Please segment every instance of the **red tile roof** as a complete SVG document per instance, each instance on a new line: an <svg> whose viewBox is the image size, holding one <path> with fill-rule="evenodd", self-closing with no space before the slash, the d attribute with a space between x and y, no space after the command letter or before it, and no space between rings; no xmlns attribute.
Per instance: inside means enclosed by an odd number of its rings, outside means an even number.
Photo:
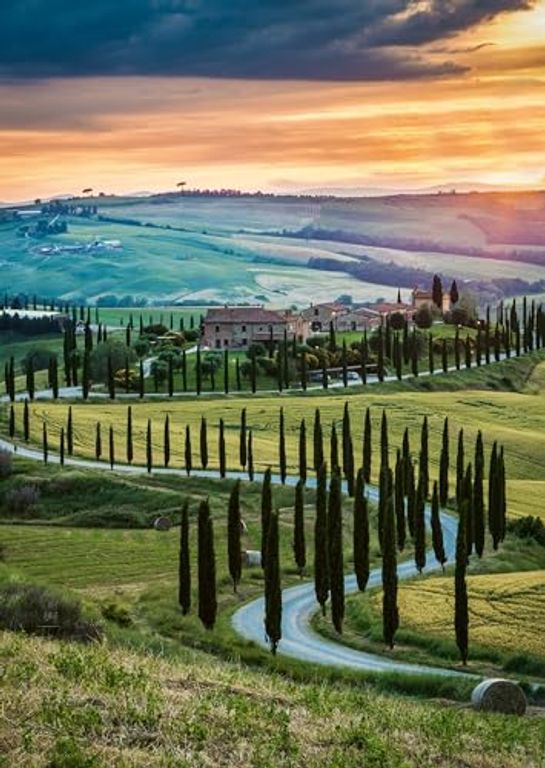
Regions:
<svg viewBox="0 0 545 768"><path fill-rule="evenodd" d="M286 320L280 313L257 306L250 306L246 307L230 307L209 309L205 319L205 323L216 324L242 323L249 324L285 324Z"/></svg>

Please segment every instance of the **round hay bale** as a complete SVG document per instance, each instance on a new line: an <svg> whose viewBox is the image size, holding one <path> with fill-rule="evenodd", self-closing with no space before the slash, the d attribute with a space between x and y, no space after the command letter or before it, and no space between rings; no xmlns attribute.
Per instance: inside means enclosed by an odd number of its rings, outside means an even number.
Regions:
<svg viewBox="0 0 545 768"><path fill-rule="evenodd" d="M153 526L155 530L161 532L168 531L172 528L172 523L170 519L164 516L159 516L154 522Z"/></svg>
<svg viewBox="0 0 545 768"><path fill-rule="evenodd" d="M517 715L521 716L525 714L527 706L526 696L520 686L514 681L502 679L489 679L482 682L473 690L471 698L472 706L477 710L487 712L492 712Z"/></svg>

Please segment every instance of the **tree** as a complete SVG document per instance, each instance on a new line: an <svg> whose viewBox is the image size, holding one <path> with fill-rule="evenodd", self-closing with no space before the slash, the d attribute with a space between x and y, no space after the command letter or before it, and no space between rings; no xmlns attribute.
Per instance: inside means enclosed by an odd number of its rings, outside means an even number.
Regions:
<svg viewBox="0 0 545 768"><path fill-rule="evenodd" d="M335 423L333 422L331 427L330 438L330 464L332 472L336 472L339 468L338 447L337 431L336 430Z"/></svg>
<svg viewBox="0 0 545 768"><path fill-rule="evenodd" d="M306 436L306 425L304 417L301 421L299 431L299 449L298 453L299 457L299 477L303 484L306 484L307 476L307 459Z"/></svg>
<svg viewBox="0 0 545 768"><path fill-rule="evenodd" d="M332 619L334 627L338 633L342 633L342 624L344 616L344 573L343 550L341 477L339 469L332 470L330 486L328 509L328 553Z"/></svg>
<svg viewBox="0 0 545 768"><path fill-rule="evenodd" d="M287 472L286 444L285 439L285 425L283 408L281 406L279 417L279 466L280 476L282 484L285 484Z"/></svg>
<svg viewBox="0 0 545 768"><path fill-rule="evenodd" d="M185 443L184 448L185 468L187 476L189 477L191 473L192 469L192 450L191 435L190 426L188 423L185 430Z"/></svg>
<svg viewBox="0 0 545 768"><path fill-rule="evenodd" d="M467 500L460 505L456 547L455 578L455 613L454 620L456 641L463 664L467 665L468 653L468 631L469 623L468 602L466 578L467 559L466 530Z"/></svg>
<svg viewBox="0 0 545 768"><path fill-rule="evenodd" d="M293 544L294 558L301 578L303 575L306 564L306 546L305 539L304 516L305 487L304 482L301 478L296 485L295 493L294 516L294 527Z"/></svg>
<svg viewBox="0 0 545 768"><path fill-rule="evenodd" d="M453 306L457 304L459 299L459 294L457 285L456 280L453 280L450 290L450 301Z"/></svg>
<svg viewBox="0 0 545 768"><path fill-rule="evenodd" d="M95 458L98 462L102 455L102 444L101 429L101 425L98 421L96 425L95 436Z"/></svg>
<svg viewBox="0 0 545 768"><path fill-rule="evenodd" d="M429 494L429 450L428 446L429 440L429 433L427 416L425 416L423 422L421 432L421 445L419 461L419 474L422 487L423 497L425 501Z"/></svg>
<svg viewBox="0 0 545 768"><path fill-rule="evenodd" d="M282 599L280 577L278 524L278 511L271 512L267 533L267 559L265 565L265 632L273 655L275 656L281 635Z"/></svg>
<svg viewBox="0 0 545 768"><path fill-rule="evenodd" d="M228 559L229 571L233 584L233 591L237 593L237 587L240 581L242 569L241 548L241 523L240 500L240 480L236 480L230 494L228 509Z"/></svg>
<svg viewBox="0 0 545 768"><path fill-rule="evenodd" d="M67 420L66 439L67 437L67 452L69 456L73 456L73 421L72 406L69 406Z"/></svg>
<svg viewBox="0 0 545 768"><path fill-rule="evenodd" d="M484 450L482 432L478 431L475 448L475 472L472 505L473 511L474 533L475 549L479 558L483 556L485 540L485 525L484 492L483 488L484 478Z"/></svg>
<svg viewBox="0 0 545 768"><path fill-rule="evenodd" d="M223 418L220 418L219 425L218 445L219 461L219 465L220 477L223 479L226 475L226 450L225 437L224 422Z"/></svg>
<svg viewBox="0 0 545 768"><path fill-rule="evenodd" d="M443 294L443 288L441 279L436 273L433 277L432 295L434 304L438 307L438 309L442 310Z"/></svg>
<svg viewBox="0 0 545 768"><path fill-rule="evenodd" d="M354 498L353 521L353 553L354 567L359 591L365 591L368 582L370 570L369 531L369 526L368 503L365 494L365 482L363 469L360 469L357 474Z"/></svg>
<svg viewBox="0 0 545 768"><path fill-rule="evenodd" d="M323 463L318 471L316 498L316 509L314 539L315 544L314 565L315 593L323 614L325 617L326 605L329 594L328 536L327 503L327 466Z"/></svg>
<svg viewBox="0 0 545 768"><path fill-rule="evenodd" d="M320 412L318 408L315 411L314 427L313 432L313 464L315 472L318 472L324 461L323 444L323 436L321 424Z"/></svg>
<svg viewBox="0 0 545 768"><path fill-rule="evenodd" d="M60 437L59 456L60 466L63 467L65 462L65 431L63 426L60 431Z"/></svg>
<svg viewBox="0 0 545 768"><path fill-rule="evenodd" d="M442 435L442 444L440 457L439 480L439 499L441 507L446 507L448 502L449 484L449 424L448 417L445 417Z"/></svg>
<svg viewBox="0 0 545 768"><path fill-rule="evenodd" d="M430 308L427 304L423 304L414 314L414 322L417 327L421 329L428 329L432 327L433 321L433 317L432 312Z"/></svg>
<svg viewBox="0 0 545 768"><path fill-rule="evenodd" d="M151 421L149 418L147 422L146 443L146 460L147 472L151 473L153 465L153 460L152 437L152 426Z"/></svg>
<svg viewBox="0 0 545 768"><path fill-rule="evenodd" d="M201 465L202 469L206 469L208 465L208 450L207 427L207 423L206 418L202 415L200 426L200 455Z"/></svg>
<svg viewBox="0 0 545 768"><path fill-rule="evenodd" d="M254 479L254 473L253 450L253 435L252 430L249 430L248 437L248 460L247 464L248 468L248 477L251 483Z"/></svg>
<svg viewBox="0 0 545 768"><path fill-rule="evenodd" d="M132 414L132 407L128 405L127 414L127 424L126 447L127 462L130 466L133 460L133 437Z"/></svg>
<svg viewBox="0 0 545 768"><path fill-rule="evenodd" d="M397 545L400 552L404 549L406 537L405 505L404 494L404 460L401 452L398 448L395 468L394 483L394 495L396 523L397 541Z"/></svg>
<svg viewBox="0 0 545 768"><path fill-rule="evenodd" d="M214 544L213 525L210 513L209 499L200 502L198 520L198 587L199 617L206 630L210 630L214 627L217 611L216 582L216 570Z"/></svg>
<svg viewBox="0 0 545 768"><path fill-rule="evenodd" d="M241 417L239 439L239 460L240 464L243 469L246 467L247 459L247 421L246 408L243 408L241 412Z"/></svg>
<svg viewBox="0 0 545 768"><path fill-rule="evenodd" d="M23 433L24 441L27 442L29 441L30 433L30 417L28 399L25 398L24 402L23 419Z"/></svg>
<svg viewBox="0 0 545 768"><path fill-rule="evenodd" d="M10 404L9 414L8 433L10 438L13 439L15 434L15 415L14 406Z"/></svg>
<svg viewBox="0 0 545 768"><path fill-rule="evenodd" d="M415 557L415 565L420 574L425 567L426 563L426 537L425 514L425 491L422 476L420 476L416 493L416 501L414 513L414 535Z"/></svg>
<svg viewBox="0 0 545 768"><path fill-rule="evenodd" d="M464 478L465 469L464 446L464 436L463 429L460 429L458 437L457 462L456 467L456 502L458 507L460 506L463 498Z"/></svg>
<svg viewBox="0 0 545 768"><path fill-rule="evenodd" d="M266 562L267 551L266 549L267 545L268 529L270 518L272 511L272 497L271 474L271 468L268 466L264 474L261 492L261 565L264 569Z"/></svg>
<svg viewBox="0 0 545 768"><path fill-rule="evenodd" d="M447 560L444 548L442 526L439 511L439 495L437 482L434 482L433 488L431 508L431 519L432 543L436 560L444 568L444 564Z"/></svg>
<svg viewBox="0 0 545 768"><path fill-rule="evenodd" d="M164 425L163 454L164 452L164 464L165 468L168 468L170 461L170 426L169 415L167 414L165 418Z"/></svg>
<svg viewBox="0 0 545 768"><path fill-rule="evenodd" d="M109 428L109 456L110 468L113 470L115 462L115 450L114 431L112 425Z"/></svg>
<svg viewBox="0 0 545 768"><path fill-rule="evenodd" d="M178 599L183 615L188 615L191 605L191 577L190 560L189 537L189 502L186 500L183 506L181 516L180 540L179 559L179 584Z"/></svg>
<svg viewBox="0 0 545 768"><path fill-rule="evenodd" d="M397 564L394 509L391 489L393 485L391 469L385 469L386 476L383 486L388 496L384 501L384 520L382 552L382 576L383 598L383 640L388 647L393 648L395 635L399 625L399 616L397 602L397 589L398 585L397 572Z"/></svg>
<svg viewBox="0 0 545 768"><path fill-rule="evenodd" d="M47 424L44 420L42 430L42 438L43 460L46 465L48 462L48 439Z"/></svg>

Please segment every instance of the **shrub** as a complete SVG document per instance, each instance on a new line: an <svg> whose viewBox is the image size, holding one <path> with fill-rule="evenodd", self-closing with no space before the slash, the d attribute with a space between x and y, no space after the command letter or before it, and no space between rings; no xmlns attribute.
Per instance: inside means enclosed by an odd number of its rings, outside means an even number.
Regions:
<svg viewBox="0 0 545 768"><path fill-rule="evenodd" d="M12 631L23 631L29 634L35 634L88 642L102 639L102 630L100 626L83 617L81 604L77 601L52 592L43 587L30 584L8 583L0 586L0 627Z"/></svg>
<svg viewBox="0 0 545 768"><path fill-rule="evenodd" d="M545 547L545 526L540 518L532 516L526 516L508 522L507 526L507 530L519 539L531 539Z"/></svg>
<svg viewBox="0 0 545 768"><path fill-rule="evenodd" d="M431 309L428 305L422 305L417 311L414 316L414 321L417 327L423 329L430 328L433 322L433 317Z"/></svg>
<svg viewBox="0 0 545 768"><path fill-rule="evenodd" d="M40 498L40 491L36 485L24 485L12 489L5 494L5 505L8 512L18 514L26 514L36 505Z"/></svg>
<svg viewBox="0 0 545 768"><path fill-rule="evenodd" d="M11 453L0 449L0 479L6 478L11 475L13 470L12 463L12 458Z"/></svg>

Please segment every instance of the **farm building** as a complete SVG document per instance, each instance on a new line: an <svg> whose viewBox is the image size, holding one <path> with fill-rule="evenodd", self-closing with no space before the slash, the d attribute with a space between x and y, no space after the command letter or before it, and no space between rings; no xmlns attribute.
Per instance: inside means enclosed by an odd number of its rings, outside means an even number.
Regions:
<svg viewBox="0 0 545 768"><path fill-rule="evenodd" d="M335 302L312 305L301 312L302 316L309 324L311 332L323 332L328 331L331 323L337 328L337 322L339 317L347 313L350 308L346 305Z"/></svg>
<svg viewBox="0 0 545 768"><path fill-rule="evenodd" d="M203 343L210 348L217 349L231 348L236 349L244 349L254 344L264 344L283 340L285 332L290 339L294 335L301 341L305 341L308 334L308 326L300 316L289 313L283 313L266 309L261 306L225 306L227 307L210 309L204 321Z"/></svg>
<svg viewBox="0 0 545 768"><path fill-rule="evenodd" d="M429 306L434 304L432 291L415 288L412 293L412 305L416 311L423 306ZM452 310L450 294L448 291L443 291L441 311L444 315Z"/></svg>

